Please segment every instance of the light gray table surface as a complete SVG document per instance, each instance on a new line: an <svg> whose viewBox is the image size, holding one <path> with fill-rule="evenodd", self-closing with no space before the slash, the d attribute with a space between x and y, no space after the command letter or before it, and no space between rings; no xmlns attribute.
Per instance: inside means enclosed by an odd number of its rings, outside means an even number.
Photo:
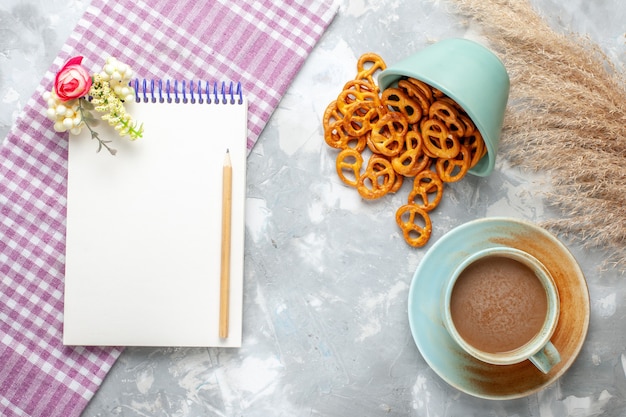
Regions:
<svg viewBox="0 0 626 417"><path fill-rule="evenodd" d="M407 313L407 295L412 276L425 252L405 245L392 217L404 196L393 196L370 205L336 179L333 152L323 143L321 123L322 111L354 73L357 56L373 50L391 63L435 40L455 36L476 37L480 28L448 12L445 0L341 0L338 15L310 56L273 115L248 159L243 346L239 349L126 348L85 411L84 417L125 416L129 417L268 416L626 416L626 277L618 272L599 268L604 255L566 242L582 266L590 288L591 314L588 337L575 363L559 380L540 392L521 399L501 401L479 399L460 392L446 384L424 361L410 334ZM0 139L4 137L88 4L87 0L3 0L0 6ZM448 188L434 222L433 242L454 227L476 218L505 215L537 222L554 215L539 196L545 178L514 169L499 158L494 174L486 178L469 177ZM536 0L535 4L557 30L570 29L589 34L616 62L626 63L626 6L622 0ZM479 194L469 207L460 204Z"/></svg>

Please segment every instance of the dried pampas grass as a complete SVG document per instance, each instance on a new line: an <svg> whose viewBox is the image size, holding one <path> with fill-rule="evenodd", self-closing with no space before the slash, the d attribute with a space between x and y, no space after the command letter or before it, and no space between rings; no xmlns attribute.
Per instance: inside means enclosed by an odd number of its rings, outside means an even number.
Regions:
<svg viewBox="0 0 626 417"><path fill-rule="evenodd" d="M607 252L607 262L623 272L626 268L626 82L624 72L613 64L595 43L579 35L557 33L538 14L526 0L452 0L460 13L479 23L492 49L502 58L511 78L511 90L501 144L501 156L510 160L513 165L536 171L549 171L553 188L547 192L547 201L561 209L562 218L545 221L545 226L556 232L579 240L587 247L598 247Z"/></svg>

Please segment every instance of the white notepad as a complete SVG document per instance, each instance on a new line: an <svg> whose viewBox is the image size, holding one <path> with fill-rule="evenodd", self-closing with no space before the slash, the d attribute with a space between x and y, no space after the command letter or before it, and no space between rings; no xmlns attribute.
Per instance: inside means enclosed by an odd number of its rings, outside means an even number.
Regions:
<svg viewBox="0 0 626 417"><path fill-rule="evenodd" d="M246 171L247 101L231 103L228 95L228 103L197 103L167 103L127 103L126 108L135 120L144 123L144 137L132 142L121 138L103 121L96 127L102 139L114 139L111 145L119 151L113 157L104 149L97 154L97 141L91 139L87 130L69 140L64 330L63 340L66 345L131 346L207 346L240 347L242 339L242 308ZM227 148L233 165L231 270L229 336L222 340L218 334L219 320L222 189L222 168Z"/></svg>

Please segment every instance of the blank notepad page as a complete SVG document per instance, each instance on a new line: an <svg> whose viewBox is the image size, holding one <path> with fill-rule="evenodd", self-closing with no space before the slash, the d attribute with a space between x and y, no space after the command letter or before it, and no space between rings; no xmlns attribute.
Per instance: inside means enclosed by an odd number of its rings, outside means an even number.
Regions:
<svg viewBox="0 0 626 417"><path fill-rule="evenodd" d="M135 120L144 124L144 137L132 142L119 136L102 122L96 127L102 139L112 139L118 154L111 156L106 150L96 153L97 141L91 139L86 129L69 140L66 266L65 286L64 345L160 346L212 346L237 347L241 345L244 237L244 211L246 176L247 100L232 102L227 94L227 103L188 102L148 102L128 103L125 107ZM230 323L228 339L220 339L218 334L221 237L222 167L227 148L233 165Z"/></svg>

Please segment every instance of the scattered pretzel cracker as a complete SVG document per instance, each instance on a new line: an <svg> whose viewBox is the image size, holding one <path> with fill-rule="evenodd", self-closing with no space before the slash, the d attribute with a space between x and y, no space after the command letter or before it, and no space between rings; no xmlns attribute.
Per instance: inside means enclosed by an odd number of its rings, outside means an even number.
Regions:
<svg viewBox="0 0 626 417"><path fill-rule="evenodd" d="M339 151L336 161L336 170L339 177L346 185L356 189L363 199L373 200L398 191L405 179L413 178L413 185L406 203L396 211L396 221L408 245L421 248L427 243L432 232L432 225L429 213L440 203L445 183L460 181L474 165L485 155L486 149L482 137L465 111L454 101L439 90L413 78L401 78L397 86L388 88L381 92L375 81L375 75L386 68L385 62L376 53L365 53L358 59L356 77L346 83L336 99L327 106L323 116L324 138L326 143Z"/></svg>

